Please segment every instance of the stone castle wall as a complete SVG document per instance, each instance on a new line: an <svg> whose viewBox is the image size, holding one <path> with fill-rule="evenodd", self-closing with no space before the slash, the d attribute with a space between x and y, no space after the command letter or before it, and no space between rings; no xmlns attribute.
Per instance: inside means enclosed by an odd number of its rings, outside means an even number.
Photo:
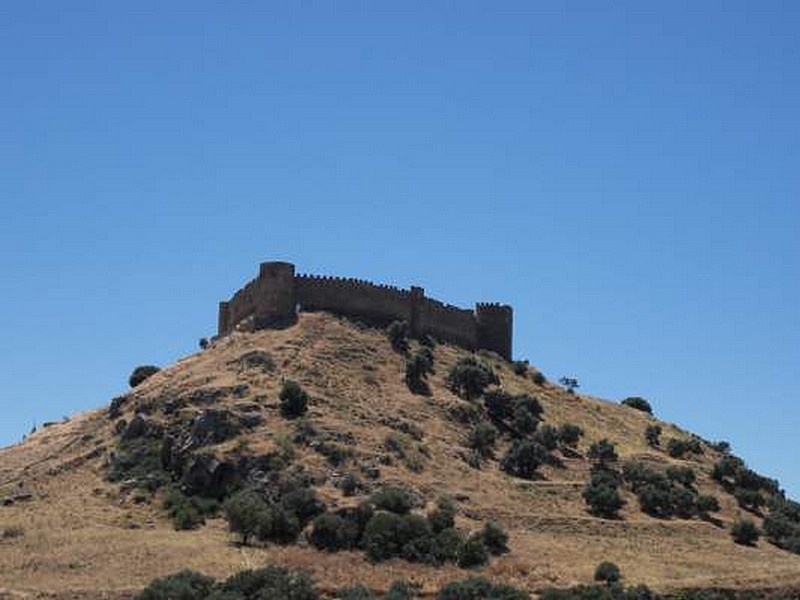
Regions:
<svg viewBox="0 0 800 600"><path fill-rule="evenodd" d="M422 288L412 287L408 290L357 279L295 274L294 264L280 262L268 262L261 265L259 275L234 294L230 300L220 303L218 327L218 335L224 336L238 329L259 329L293 322L298 311L326 311L363 319L372 323L383 325L395 320L408 321L412 335L419 336L424 334L471 349L485 349L494 351L507 359L511 359L512 325L512 309L507 305L480 303L472 310L455 307L426 297Z"/></svg>

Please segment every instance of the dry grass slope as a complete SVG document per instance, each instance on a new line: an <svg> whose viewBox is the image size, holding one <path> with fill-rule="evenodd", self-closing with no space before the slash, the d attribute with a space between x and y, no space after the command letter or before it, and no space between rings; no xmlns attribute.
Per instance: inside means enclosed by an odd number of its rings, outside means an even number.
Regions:
<svg viewBox="0 0 800 600"><path fill-rule="evenodd" d="M661 464L690 464L699 474L699 492L714 494L722 501L721 526L695 520L657 520L639 512L635 498L627 494L623 520L609 521L588 516L580 493L588 475L588 462L581 458L565 459L563 468L545 467L542 481L523 481L506 476L493 462L478 471L466 463L465 428L451 417L453 408L465 403L445 388L444 376L465 350L438 345L431 397L412 395L405 385L403 358L392 351L383 333L325 314L305 314L297 325L284 330L232 335L156 374L132 392L127 406L158 407L165 399L186 397L200 390L229 389L246 384L237 394L224 393L217 404L256 404L264 424L210 450L222 456L244 451L260 453L284 447L293 428L278 412L278 393L283 377L299 381L312 395L309 419L318 430L351 434L353 457L337 469L308 447L295 448L295 459L319 480L318 494L333 508L354 503L332 484L343 472L358 472L359 464L379 464L382 482L403 481L420 491L431 505L443 493L458 499L460 528L476 529L492 518L509 531L511 552L480 570L483 575L532 590L588 582L598 562L609 559L619 564L629 583L644 583L660 591L688 586L756 587L800 584L800 558L761 541L755 549L733 545L727 527L742 511L708 476L718 455L711 451L687 461L674 460L644 443L644 428L657 421L642 412L586 396L568 394L555 385L540 385L514 374L508 363L489 357L506 390L532 393L541 400L548 424L574 423L586 430L578 451L584 455L590 443L604 437L615 442L622 459L635 458ZM0 497L22 486L33 493L32 499L0 508L0 528L22 526L25 535L0 541L0 597L126 598L153 578L188 567L219 577L268 562L310 570L325 590L361 582L380 590L399 577L415 581L432 593L443 582L466 575L454 566L437 568L395 561L372 566L359 552L323 553L303 544L287 547L242 548L234 544L220 518L193 532L176 532L158 506L105 481L106 465L117 438L105 411L92 411L39 431L20 445L0 450ZM423 430L422 440L409 439L414 462L387 459L386 437L411 424ZM255 350L267 353L275 363L273 370L244 368L240 357ZM689 435L670 424L662 423L664 439Z"/></svg>

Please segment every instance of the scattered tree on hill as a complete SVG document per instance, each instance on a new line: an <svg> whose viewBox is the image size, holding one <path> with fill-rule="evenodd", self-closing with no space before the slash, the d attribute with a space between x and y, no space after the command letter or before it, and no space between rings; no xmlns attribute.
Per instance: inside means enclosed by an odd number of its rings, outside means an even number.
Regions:
<svg viewBox="0 0 800 600"><path fill-rule="evenodd" d="M647 442L651 447L658 448L660 445L660 437L662 433L662 426L655 424L651 425L648 425L645 430L645 438Z"/></svg>
<svg viewBox="0 0 800 600"><path fill-rule="evenodd" d="M286 418L292 419L301 417L307 412L309 400L309 396L298 383L287 379L283 384L279 396L281 414Z"/></svg>
<svg viewBox="0 0 800 600"><path fill-rule="evenodd" d="M137 596L137 600L193 600L207 597L211 592L214 586L214 579L190 570L184 570L169 576L154 580Z"/></svg>
<svg viewBox="0 0 800 600"><path fill-rule="evenodd" d="M645 398L635 396L633 397L628 397L621 401L621 404L637 410L645 412L649 414L653 414L652 408L650 404Z"/></svg>
<svg viewBox="0 0 800 600"><path fill-rule="evenodd" d="M489 385L499 384L499 379L490 366L478 360L473 356L469 356L458 361L449 372L447 379L447 385L453 392L465 399L471 400L479 397Z"/></svg>
<svg viewBox="0 0 800 600"><path fill-rule="evenodd" d="M603 469L593 469L590 480L582 494L591 514L602 518L613 519L618 518L618 513L625 504L619 493L615 474L609 472Z"/></svg>
<svg viewBox="0 0 800 600"><path fill-rule="evenodd" d="M608 584L618 583L622 577L619 567L615 563L604 561L597 566L594 575L594 580Z"/></svg>
<svg viewBox="0 0 800 600"><path fill-rule="evenodd" d="M152 365L143 365L135 368L129 378L129 386L132 388L136 387L142 383L147 379L160 371L159 367Z"/></svg>
<svg viewBox="0 0 800 600"><path fill-rule="evenodd" d="M515 374L519 376L526 376L528 371L529 366L529 362L526 360L521 360L519 361L514 361L512 364L512 369Z"/></svg>
<svg viewBox="0 0 800 600"><path fill-rule="evenodd" d="M499 525L493 522L490 522L485 525L480 534L483 542L490 554L495 555L501 555L509 552L508 543L508 535Z"/></svg>
<svg viewBox="0 0 800 600"><path fill-rule="evenodd" d="M370 499L375 508L401 515L409 513L413 507L413 502L411 497L407 491L399 487L385 486L373 494Z"/></svg>
<svg viewBox="0 0 800 600"><path fill-rule="evenodd" d="M607 439L605 438L593 443L589 448L588 457L602 464L618 461L618 456L616 450L615 445Z"/></svg>
<svg viewBox="0 0 800 600"><path fill-rule="evenodd" d="M501 462L501 469L507 473L525 479L533 479L536 475L537 469L544 463L548 456L547 450L538 443L530 440L515 440Z"/></svg>
<svg viewBox="0 0 800 600"><path fill-rule="evenodd" d="M394 351L405 353L408 349L408 326L407 322L398 320L391 323L386 330L386 334Z"/></svg>
<svg viewBox="0 0 800 600"><path fill-rule="evenodd" d="M709 519L709 513L718 512L721 508L718 500L715 496L707 495L699 495L696 500L696 506L699 516L703 519Z"/></svg>
<svg viewBox="0 0 800 600"><path fill-rule="evenodd" d="M406 358L406 367L405 380L408 387L411 392L428 395L430 391L427 381L427 376L434 373L433 363L434 357L432 349L422 346L419 351Z"/></svg>
<svg viewBox="0 0 800 600"><path fill-rule="evenodd" d="M584 433L582 428L576 425L567 423L560 426L558 430L558 440L564 447L575 448Z"/></svg>
<svg viewBox="0 0 800 600"><path fill-rule="evenodd" d="M559 379L559 383L560 383L566 388L569 393L573 394L580 386L577 378L573 377L568 377L564 376Z"/></svg>
<svg viewBox="0 0 800 600"><path fill-rule="evenodd" d="M481 458L485 458L491 456L498 434L497 429L491 424L487 422L480 422L469 431L467 443L469 447L476 451Z"/></svg>
<svg viewBox="0 0 800 600"><path fill-rule="evenodd" d="M757 542L761 534L753 521L746 519L741 519L734 522L731 529L731 535L735 543L742 545L751 546Z"/></svg>

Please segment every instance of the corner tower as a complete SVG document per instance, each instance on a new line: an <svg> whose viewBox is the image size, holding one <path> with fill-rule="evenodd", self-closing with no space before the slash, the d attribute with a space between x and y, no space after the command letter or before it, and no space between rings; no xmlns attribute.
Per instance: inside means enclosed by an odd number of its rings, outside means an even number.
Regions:
<svg viewBox="0 0 800 600"><path fill-rule="evenodd" d="M478 303L475 308L478 336L478 347L495 352L507 360L511 361L512 353L512 327L513 316L511 306L493 303Z"/></svg>

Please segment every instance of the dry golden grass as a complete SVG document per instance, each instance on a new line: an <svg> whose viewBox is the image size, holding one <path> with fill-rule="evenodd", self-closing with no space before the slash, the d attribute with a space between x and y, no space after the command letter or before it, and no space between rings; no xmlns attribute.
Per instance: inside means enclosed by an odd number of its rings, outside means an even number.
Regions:
<svg viewBox="0 0 800 600"><path fill-rule="evenodd" d="M477 572L530 590L588 582L598 562L609 559L619 564L629 583L643 583L660 590L691 586L757 587L800 584L800 558L761 541L755 549L734 545L727 528L741 511L708 476L717 455L709 450L690 461L676 461L646 445L642 432L655 420L642 412L586 396L568 394L555 385L540 386L514 374L507 363L489 357L507 390L536 394L545 408L545 421L550 424L575 423L587 432L578 449L583 454L590 443L604 437L614 441L623 459L635 457L665 464L686 462L698 472L700 492L714 494L722 501L721 527L696 520L656 520L639 512L635 498L627 494L623 520L609 521L588 516L580 493L588 475L588 462L580 458L564 460L564 468L545 467L543 480L530 482L507 477L492 461L479 471L464 462L465 427L451 419L449 410L463 402L446 389L443 377L465 350L438 345L431 397L412 395L403 381L404 358L393 352L381 331L358 327L345 320L323 314L305 314L292 328L231 336L153 376L131 393L126 418L134 405L151 405L198 390L248 384L247 393L222 397L220 404L258 403L265 424L243 436L249 452L266 452L282 445L293 426L279 416L277 395L283 377L298 380L313 396L308 419L320 431L349 432L356 440L354 457L337 470L308 448L297 448L295 460L324 481L334 472L358 471L358 463L387 456L384 442L402 420L423 429L424 437L415 443L417 473L400 459L380 466L382 481L402 481L418 489L431 504L443 493L456 497L460 506L459 526L474 530L493 518L509 531L512 552ZM395 561L372 566L360 553L321 553L301 543L291 547L241 548L234 543L220 518L193 532L175 532L157 504L136 504L136 497L105 481L106 462L116 440L105 411L93 411L38 432L21 445L0 450L0 497L21 483L35 494L32 500L0 508L0 527L22 526L24 536L0 541L0 597L126 597L154 578L188 567L222 578L240 569L271 563L310 570L324 590L360 582L380 591L399 578L415 581L431 594L440 584L469 574L455 567L436 568ZM241 369L240 356L259 349L273 357L275 370ZM328 482L317 490L332 508L354 502ZM234 440L213 449L221 455L242 451L242 442ZM689 435L664 422L663 439Z"/></svg>

